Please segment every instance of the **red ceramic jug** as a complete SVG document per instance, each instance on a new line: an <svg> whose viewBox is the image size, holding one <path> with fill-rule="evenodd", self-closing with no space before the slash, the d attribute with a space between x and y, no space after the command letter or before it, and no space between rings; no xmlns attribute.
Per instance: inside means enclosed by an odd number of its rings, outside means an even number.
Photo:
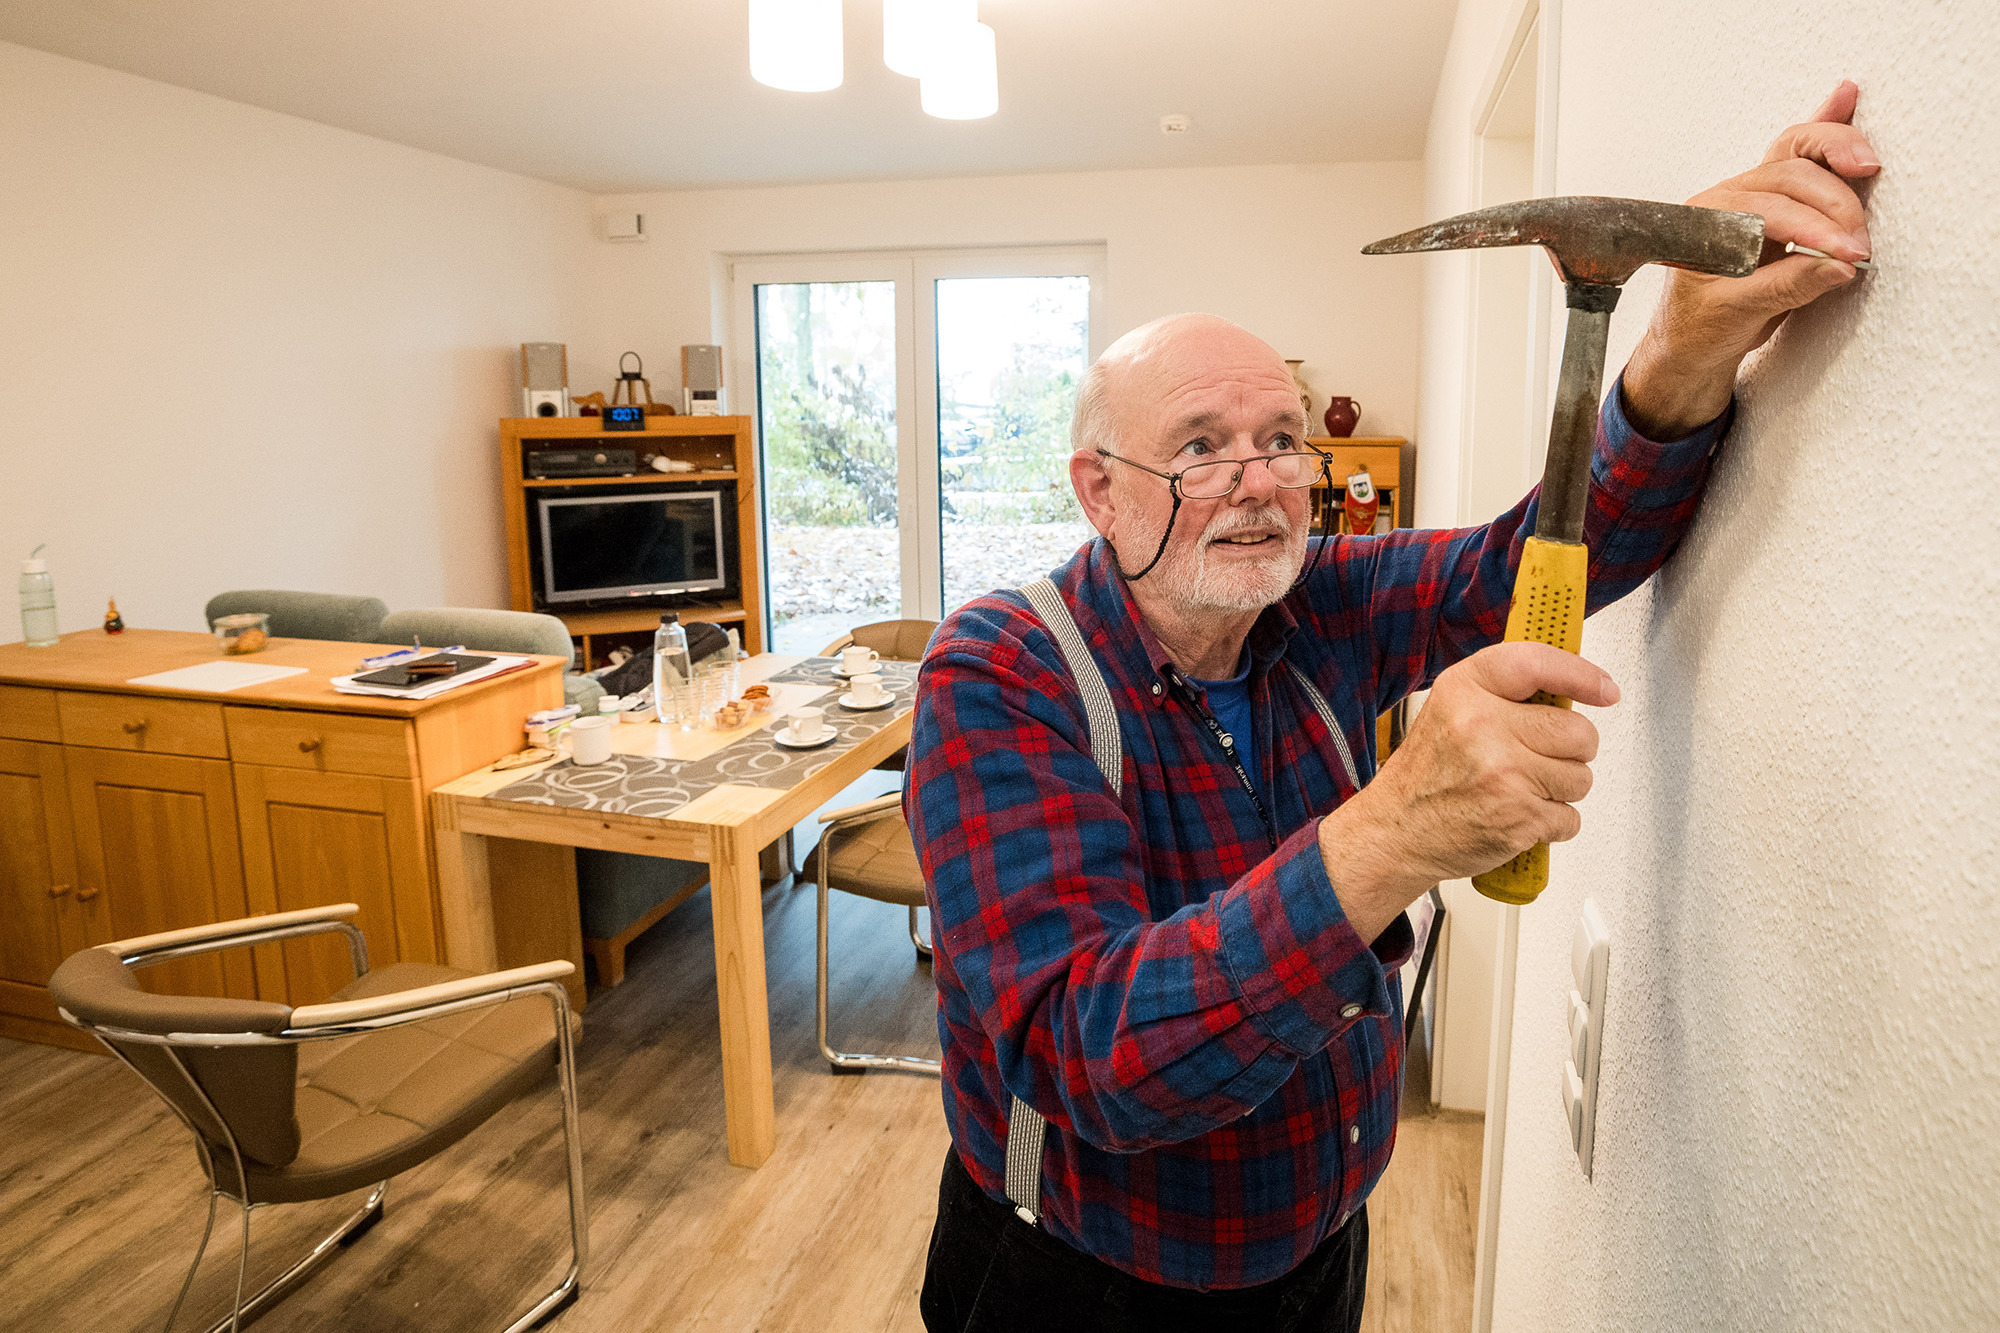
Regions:
<svg viewBox="0 0 2000 1333"><path fill-rule="evenodd" d="M1361 409L1356 401L1347 396L1333 396L1322 418L1329 437L1345 438L1351 435L1358 421Z"/></svg>

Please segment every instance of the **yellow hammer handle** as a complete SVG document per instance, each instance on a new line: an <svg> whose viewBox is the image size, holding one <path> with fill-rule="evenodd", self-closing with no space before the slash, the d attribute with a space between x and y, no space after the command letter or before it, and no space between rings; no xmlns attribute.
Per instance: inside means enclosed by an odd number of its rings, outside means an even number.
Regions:
<svg viewBox="0 0 2000 1333"><path fill-rule="evenodd" d="M1586 603L1588 548L1584 545L1549 541L1531 536L1526 538L1503 642L1536 641L1578 654ZM1471 881L1481 894L1504 904L1523 905L1533 902L1548 884L1549 844L1539 843ZM1528 702L1571 708L1571 699L1537 691Z"/></svg>

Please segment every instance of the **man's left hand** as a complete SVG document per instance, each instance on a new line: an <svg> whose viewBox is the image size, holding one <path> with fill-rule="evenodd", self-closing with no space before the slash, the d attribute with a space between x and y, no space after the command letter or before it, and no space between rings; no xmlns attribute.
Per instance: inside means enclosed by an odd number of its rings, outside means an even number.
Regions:
<svg viewBox="0 0 2000 1333"><path fill-rule="evenodd" d="M1740 361L1767 340L1790 313L1857 277L1851 261L1872 255L1862 204L1848 181L1875 175L1881 166L1866 137L1850 124L1859 92L1854 82L1844 80L1808 122L1789 128L1778 137L1760 165L1688 199L1691 205L1759 213L1766 218L1765 262L1751 276L1731 279L1672 269L1654 319L1624 371L1624 407L1634 427L1651 440L1684 439L1728 407ZM1833 260L1783 253L1787 241L1834 255Z"/></svg>

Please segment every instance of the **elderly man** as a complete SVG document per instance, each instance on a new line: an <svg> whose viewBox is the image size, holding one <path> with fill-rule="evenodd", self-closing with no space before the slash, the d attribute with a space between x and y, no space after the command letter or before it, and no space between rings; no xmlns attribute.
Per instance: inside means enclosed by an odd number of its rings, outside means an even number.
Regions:
<svg viewBox="0 0 2000 1333"><path fill-rule="evenodd" d="M1515 563L1536 511L1535 493L1485 527L1331 539L1311 558L1308 489L1319 472L1287 367L1268 345L1220 318L1176 315L1126 334L1088 371L1074 412L1072 482L1098 533L1036 596L1000 592L969 603L940 627L923 665L905 803L934 911L945 1109L952 1133L921 1307L931 1330L1357 1329L1368 1253L1364 1201L1391 1154L1400 1082L1402 1000L1395 972L1412 945L1404 908L1439 880L1481 873L1536 842L1574 837L1598 738L1585 715L1524 702L1539 689L1606 707L1618 688L1590 662L1539 644L1500 644ZM1738 363L1791 311L1852 280L1868 246L1860 202L1844 180L1877 170L1845 83L1812 120L1781 135L1763 164L1692 201L1765 214L1774 260L1742 280L1673 274L1650 328L1602 407L1587 520L1592 610L1633 590L1667 558L1692 518L1727 422ZM1404 746L1375 773L1373 719L1399 698L1431 688ZM1838 257L1779 256L1788 239Z"/></svg>

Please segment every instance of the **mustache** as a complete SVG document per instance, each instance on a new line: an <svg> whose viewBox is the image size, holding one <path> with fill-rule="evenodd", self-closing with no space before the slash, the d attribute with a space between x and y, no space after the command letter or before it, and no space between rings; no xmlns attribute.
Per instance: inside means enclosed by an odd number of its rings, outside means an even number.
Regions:
<svg viewBox="0 0 2000 1333"><path fill-rule="evenodd" d="M1250 531L1268 531L1287 542L1293 534L1293 521L1277 505L1267 505L1255 510L1230 510L1216 516L1205 529L1203 535L1204 542L1210 542Z"/></svg>

